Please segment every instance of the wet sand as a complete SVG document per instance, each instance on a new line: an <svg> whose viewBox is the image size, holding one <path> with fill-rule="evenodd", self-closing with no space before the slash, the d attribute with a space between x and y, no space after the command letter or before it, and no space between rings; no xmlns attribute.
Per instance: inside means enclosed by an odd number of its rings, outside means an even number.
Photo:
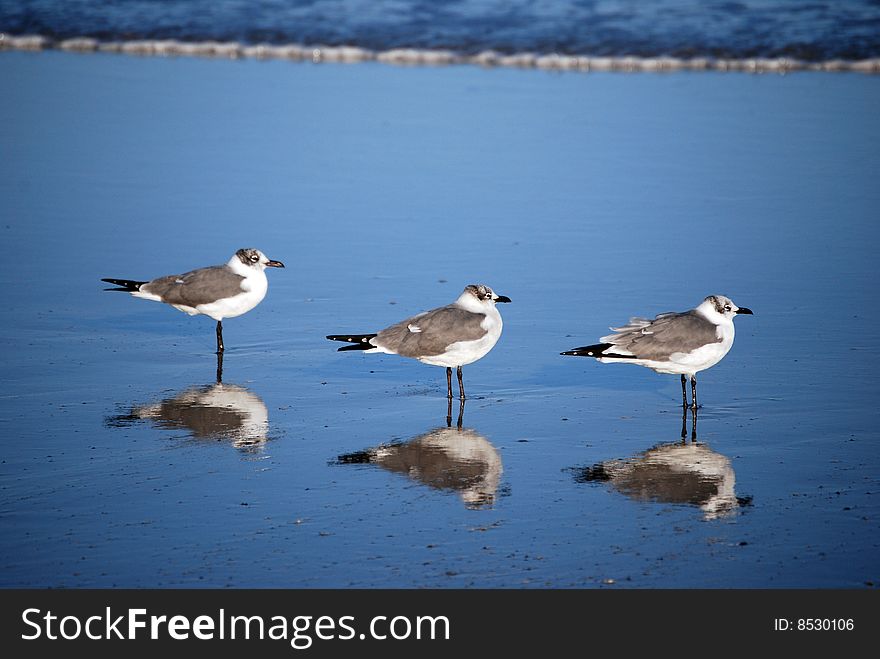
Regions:
<svg viewBox="0 0 880 659"><path fill-rule="evenodd" d="M855 74L571 74L467 66L432 68L72 54L4 52L0 60L9 100L0 105L0 195L4 200L3 347L0 561L3 587L771 587L859 588L878 584L878 320L876 285L880 78ZM756 313L736 320L736 344L721 364L701 374L696 439L688 416L683 441L678 377L557 354L592 341L629 317L691 308L709 293L724 293ZM444 370L390 356L337 353L324 334L373 331L415 313L450 302L472 282L485 282L514 301L502 307L505 334L490 355L463 370L469 397L459 431L457 401L448 415ZM226 261L237 247L256 246L288 268L269 272L269 294L256 310L223 323L227 351L217 384L212 320L102 289L101 277L147 278Z"/></svg>

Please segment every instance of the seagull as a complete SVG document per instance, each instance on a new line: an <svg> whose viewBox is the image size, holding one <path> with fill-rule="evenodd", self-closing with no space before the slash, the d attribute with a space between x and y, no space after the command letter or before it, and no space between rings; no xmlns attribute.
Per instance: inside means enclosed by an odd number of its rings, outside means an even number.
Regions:
<svg viewBox="0 0 880 659"><path fill-rule="evenodd" d="M190 315L204 314L217 321L216 331L218 356L224 352L222 333L222 319L239 316L251 310L264 299L268 286L268 281L264 271L266 267L284 267L283 263L269 259L259 250L252 248L245 248L237 250L226 264L201 268L179 275L169 275L146 281L105 278L101 280L119 287L104 290L128 292L137 297L166 303Z"/></svg>
<svg viewBox="0 0 880 659"><path fill-rule="evenodd" d="M732 346L735 333L733 319L736 314L754 314L750 309L738 306L724 295L709 295L694 310L678 313L662 313L652 320L635 317L622 327L610 328L616 333L599 338L601 343L573 349L560 354L593 357L604 363L631 363L650 368L659 373L681 375L683 407L687 407L686 376L691 376L692 408L697 409L696 373L714 366L725 356Z"/></svg>
<svg viewBox="0 0 880 659"><path fill-rule="evenodd" d="M510 303L509 297L497 295L489 286L472 284L466 287L456 301L449 305L421 313L375 333L365 334L327 335L328 340L347 342L353 344L342 347L337 351L361 350L371 353L394 354L415 359L427 364L446 367L448 398L453 399L452 382L452 367L456 367L461 401L465 399L462 377L462 366L479 360L493 348L501 335L503 322L495 303Z"/></svg>

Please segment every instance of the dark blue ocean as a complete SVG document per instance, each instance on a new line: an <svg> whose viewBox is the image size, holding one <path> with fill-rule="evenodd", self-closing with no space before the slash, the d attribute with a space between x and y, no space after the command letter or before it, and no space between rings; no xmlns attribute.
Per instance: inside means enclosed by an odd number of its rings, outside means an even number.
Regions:
<svg viewBox="0 0 880 659"><path fill-rule="evenodd" d="M612 57L792 58L809 62L876 58L880 53L880 4L876 0L810 1L766 0L655 0L634 2L622 0L557 0L536 2L521 0L66 0L3 0L0 4L0 31L9 35L40 35L53 39L89 37L105 41L160 39L241 43L345 45L380 51L399 48L442 49L466 55L491 50L506 54L533 52Z"/></svg>

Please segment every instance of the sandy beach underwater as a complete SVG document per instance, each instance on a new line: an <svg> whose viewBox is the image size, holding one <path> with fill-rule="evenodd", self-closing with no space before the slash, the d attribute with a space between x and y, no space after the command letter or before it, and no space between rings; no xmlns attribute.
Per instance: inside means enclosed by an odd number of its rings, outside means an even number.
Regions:
<svg viewBox="0 0 880 659"><path fill-rule="evenodd" d="M877 586L880 536L877 380L880 316L876 304L880 150L880 78L854 73L569 73L469 66L426 67L43 52L0 52L5 101L0 106L0 175L5 253L0 268L4 296L0 334L5 376L0 383L0 584L4 587L247 587L860 588ZM702 373L695 442L691 416L682 419L678 377L558 355L561 351L592 342L629 318L691 308L712 292L727 294L756 315L737 319L735 345L721 364ZM391 356L337 353L325 334L370 331L451 301L470 283L486 283L507 297L502 338L489 356L464 369L469 394L459 431L457 400L448 426L444 370ZM256 247L288 267L270 272L268 297L248 315L224 321L223 383L217 383L212 321L103 289L102 277L148 278L224 262L240 247Z"/></svg>

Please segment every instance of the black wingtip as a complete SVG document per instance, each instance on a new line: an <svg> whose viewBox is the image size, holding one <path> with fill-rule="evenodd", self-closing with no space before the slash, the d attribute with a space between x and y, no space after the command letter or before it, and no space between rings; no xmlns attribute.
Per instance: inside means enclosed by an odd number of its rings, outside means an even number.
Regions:
<svg viewBox="0 0 880 659"><path fill-rule="evenodd" d="M597 344L575 348L571 350L560 353L561 355L572 356L581 356L598 358L601 357L614 357L618 355L614 355L605 354L606 350L613 346L609 343Z"/></svg>
<svg viewBox="0 0 880 659"><path fill-rule="evenodd" d="M350 343L368 343L373 338L378 335L374 333L368 334L357 334L335 335L326 335L325 339L336 341L340 341Z"/></svg>
<svg viewBox="0 0 880 659"><path fill-rule="evenodd" d="M348 345L344 346L337 349L338 352L347 351L359 351L368 350L376 347L368 343L355 343Z"/></svg>
<svg viewBox="0 0 880 659"><path fill-rule="evenodd" d="M148 283L145 281L140 281L120 279L110 278L102 278L101 281L112 284L118 288L108 288L103 290L129 292L137 292L143 284Z"/></svg>
<svg viewBox="0 0 880 659"><path fill-rule="evenodd" d="M376 333L364 334L356 335L352 334L344 335L328 335L325 337L329 340L346 342L353 345L343 346L336 351L364 350L368 350L376 347L369 341L376 336Z"/></svg>

